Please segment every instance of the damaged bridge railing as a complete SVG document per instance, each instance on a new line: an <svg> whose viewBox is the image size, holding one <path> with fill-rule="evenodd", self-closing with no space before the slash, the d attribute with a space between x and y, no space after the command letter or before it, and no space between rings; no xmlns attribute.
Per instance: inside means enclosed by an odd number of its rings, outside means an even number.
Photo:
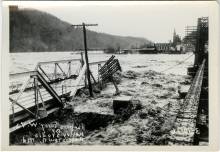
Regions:
<svg viewBox="0 0 220 152"><path fill-rule="evenodd" d="M181 106L176 118L176 120L174 124L174 128L170 131L169 141L168 145L193 145L195 136L198 132L198 130L196 127L197 118L198 114L198 110L202 85L204 75L204 71L206 59L205 61L205 58L197 71L196 76L195 76L188 92L185 98L184 102Z"/></svg>
<svg viewBox="0 0 220 152"><path fill-rule="evenodd" d="M42 62L39 62L36 67L34 71L24 72L22 73L10 74L10 90L9 94L10 108L9 116L10 120L10 133L30 123L42 118L47 117L51 113L65 106L65 101L74 97L78 89L84 87L85 85L84 81L86 80L85 75L86 68L83 58L79 59L65 60ZM99 61L97 62L88 63L91 65L91 73L98 73L98 64L101 65L106 61ZM98 74L93 76L94 81L92 82L98 81Z"/></svg>

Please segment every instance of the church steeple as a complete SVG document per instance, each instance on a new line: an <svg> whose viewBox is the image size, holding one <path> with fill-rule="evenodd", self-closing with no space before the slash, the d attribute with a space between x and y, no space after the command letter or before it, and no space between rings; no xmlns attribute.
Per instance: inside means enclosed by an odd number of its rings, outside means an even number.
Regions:
<svg viewBox="0 0 220 152"><path fill-rule="evenodd" d="M173 44L172 42L173 47L176 47L177 44L181 43L181 39L179 35L177 33L176 35L176 30L174 28L173 37Z"/></svg>
<svg viewBox="0 0 220 152"><path fill-rule="evenodd" d="M173 38L173 44L176 38L176 32L174 27Z"/></svg>

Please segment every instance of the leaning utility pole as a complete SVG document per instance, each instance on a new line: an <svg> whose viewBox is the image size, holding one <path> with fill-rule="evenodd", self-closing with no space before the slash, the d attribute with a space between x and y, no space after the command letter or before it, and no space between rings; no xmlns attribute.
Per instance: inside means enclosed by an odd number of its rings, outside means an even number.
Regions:
<svg viewBox="0 0 220 152"><path fill-rule="evenodd" d="M90 78L90 71L89 67L88 54L87 43L86 30L86 26L98 26L98 24L87 24L83 23L80 25L73 25L71 26L83 27L84 44L85 54L86 65L87 71L86 71L88 82L89 90L91 98L92 96L93 98L92 86Z"/></svg>

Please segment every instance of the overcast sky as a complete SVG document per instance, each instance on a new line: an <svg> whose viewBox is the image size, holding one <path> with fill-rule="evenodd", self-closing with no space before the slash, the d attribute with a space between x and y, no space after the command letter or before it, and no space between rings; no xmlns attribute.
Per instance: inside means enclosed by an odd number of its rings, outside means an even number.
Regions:
<svg viewBox="0 0 220 152"><path fill-rule="evenodd" d="M79 24L83 22L88 23L98 23L98 27L94 27L90 28L90 29L95 31L124 36L131 36L142 37L146 38L155 42L167 42L172 39L173 32L175 27L177 33L182 37L185 35L184 29L186 25L197 25L197 17L208 16L209 12L209 6L204 2L186 2L188 3L180 2L179 3L173 2L174 3L168 2L158 3L142 2L138 3L132 2L127 3L125 2L114 2L114 4L105 3L101 2L91 3L81 3L79 4L73 4L70 6L24 6L33 8L47 12L56 16L62 20L66 21L72 24Z"/></svg>

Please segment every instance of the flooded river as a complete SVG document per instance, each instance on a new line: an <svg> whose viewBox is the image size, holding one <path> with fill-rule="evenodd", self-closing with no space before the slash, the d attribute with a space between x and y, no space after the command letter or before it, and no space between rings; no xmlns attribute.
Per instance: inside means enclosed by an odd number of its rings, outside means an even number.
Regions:
<svg viewBox="0 0 220 152"><path fill-rule="evenodd" d="M116 58L118 58L121 65L124 71L129 70L141 71L146 70L152 70L158 72L162 72L168 74L170 73L180 75L186 75L187 71L187 67L192 65L193 63L194 57L195 56L190 53L186 54L124 54L116 55ZM80 58L80 54L74 54L70 52L41 52L37 53L11 53L10 56L10 73L17 73L22 72L29 71L33 70L38 62L51 61L58 60L75 59ZM98 53L89 53L89 61L91 62L95 61L106 60L111 56L110 54ZM187 58L187 61L184 62L180 64L180 62ZM168 70L166 70L166 69L173 66L175 67ZM190 59L188 57L191 55ZM180 65L176 66L174 66L178 64Z"/></svg>
<svg viewBox="0 0 220 152"><path fill-rule="evenodd" d="M115 55L119 61L123 70L119 77L120 79L118 85L120 92L120 96L130 96L141 105L141 109L137 109L126 120L119 122L114 121L113 114L113 102L115 90L113 85L110 84L92 99L88 99L88 95L82 93L81 95L74 98L71 104L73 108L74 114L77 113L82 114L86 121L82 123L89 123L90 129L100 123L105 122L105 126L94 128L86 133L80 141L75 141L76 138L68 138L64 142L63 138L56 144L65 145L83 145L152 145L166 145L168 136L174 122L176 113L180 107L181 99L179 99L178 90L178 86L190 82L190 79L187 75L187 67L192 66L193 64L194 56L191 52L187 54L125 54ZM33 70L37 63L38 62L81 58L79 54L75 54L68 52L47 52L43 53L16 53L10 54L11 58L10 73L24 72L25 71ZM111 56L110 54L96 53L89 53L89 58L90 62L103 60L107 60ZM57 115L63 117L56 121L55 124L64 125L72 125L71 121L75 120L75 116L71 117L71 114L63 115ZM28 138L34 136L22 132L18 139L22 139L25 134ZM20 140L18 141L13 141L13 144L22 144ZM52 124L56 120L50 120ZM39 143L30 143L34 145ZM11 139L15 139L12 135ZM183 62L186 58L187 60Z"/></svg>

